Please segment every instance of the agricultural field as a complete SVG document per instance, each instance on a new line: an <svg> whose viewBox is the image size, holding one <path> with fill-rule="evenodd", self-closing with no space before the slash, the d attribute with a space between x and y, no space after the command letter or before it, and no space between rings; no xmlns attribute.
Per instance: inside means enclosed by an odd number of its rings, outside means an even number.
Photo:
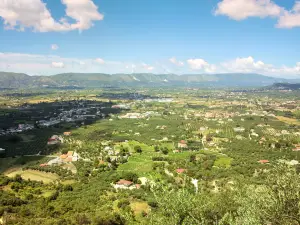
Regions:
<svg viewBox="0 0 300 225"><path fill-rule="evenodd" d="M5 173L3 174L11 178L16 177L14 176L19 175L23 178L21 179L36 181L40 181L46 184L53 182L59 179L59 176L55 174L38 171L32 170L24 170L18 169L20 170L14 170L13 172Z"/></svg>
<svg viewBox="0 0 300 225"><path fill-rule="evenodd" d="M284 97L273 94L271 99L266 99L265 93L239 93L223 90L218 92L206 90L168 90L146 89L138 95L125 91L90 90L70 91L69 96L62 96L63 91L56 93L49 92L44 95L23 97L7 111L1 111L2 121L7 114L15 111L14 107L30 104L32 108L46 106L47 110L40 117L46 116L51 112L58 112L57 106L64 105L69 119L78 118L68 111L74 108L81 116L89 113L101 116L79 122L67 121L46 127L35 127L29 130L0 136L1 146L5 151L0 160L1 181L0 186L2 196L18 203L15 207L19 221L25 224L36 219L33 212L38 211L41 224L51 221L55 224L62 218L69 224L75 224L79 221L90 221L90 224L102 224L102 221L111 221L111 224L169 224L164 210L171 210L170 213L179 217L188 208L194 215L187 221L193 221L199 214L204 215L205 220L204 224L212 224L216 220L205 214L206 210L194 213L189 203L200 205L205 205L202 201L209 198L216 206L207 206L213 211L219 211L213 207L228 209L239 210L239 204L229 205L225 202L235 202L238 198L246 204L250 204L236 188L257 198L263 196L255 192L261 188L271 188L271 180L280 173L292 175L299 172L300 126L295 111L287 114ZM300 101L297 95L293 96L288 92L289 102L293 101L294 107L289 103L288 107L295 108ZM23 117L18 123L32 123L32 117ZM223 218L227 212L219 212L218 220ZM3 206L0 210L7 212L8 206ZM26 207L23 202L31 202ZM57 217L49 217L50 212ZM294 176L287 179L297 180ZM36 102L48 98L48 101ZM73 214L77 215L74 221ZM253 189L248 193L249 187Z"/></svg>

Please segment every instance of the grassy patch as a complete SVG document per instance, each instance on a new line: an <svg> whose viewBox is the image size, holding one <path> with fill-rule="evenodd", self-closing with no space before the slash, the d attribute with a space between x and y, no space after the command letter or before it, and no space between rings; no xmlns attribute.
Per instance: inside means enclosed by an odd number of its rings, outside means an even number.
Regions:
<svg viewBox="0 0 300 225"><path fill-rule="evenodd" d="M130 141L127 143L130 151L133 152L134 146L138 145L142 147L142 152L141 154L137 153L133 153L133 155L129 157L128 162L119 166L118 169L120 171L129 171L134 172L140 175L143 175L152 171L152 166L153 164L152 157L158 154L159 153L155 153L152 146L149 146L145 144L134 141Z"/></svg>
<svg viewBox="0 0 300 225"><path fill-rule="evenodd" d="M149 213L150 209L149 205L145 202L135 201L137 202L132 202L130 205L131 208L135 215L141 215L142 211L143 212Z"/></svg>
<svg viewBox="0 0 300 225"><path fill-rule="evenodd" d="M76 180L65 180L61 182L61 184L66 185L70 185L76 183Z"/></svg>
<svg viewBox="0 0 300 225"><path fill-rule="evenodd" d="M22 178L26 180L42 181L45 183L50 183L54 181L59 179L59 176L56 174L52 173L48 173L40 171L30 170L19 170L6 174L9 177L13 177L17 175L17 174L21 175Z"/></svg>
<svg viewBox="0 0 300 225"><path fill-rule="evenodd" d="M44 156L21 156L23 157L9 158L0 158L0 173L4 172L10 169L10 168L14 169L12 168L20 167L26 165L26 164L31 162L38 161L44 158Z"/></svg>
<svg viewBox="0 0 300 225"><path fill-rule="evenodd" d="M231 165L231 163L233 159L229 157L222 157L218 158L214 163L214 166L222 168L229 168Z"/></svg>
<svg viewBox="0 0 300 225"><path fill-rule="evenodd" d="M290 118L282 116L276 116L276 118L280 121L288 124L299 125L300 125L300 121L296 119L292 118Z"/></svg>

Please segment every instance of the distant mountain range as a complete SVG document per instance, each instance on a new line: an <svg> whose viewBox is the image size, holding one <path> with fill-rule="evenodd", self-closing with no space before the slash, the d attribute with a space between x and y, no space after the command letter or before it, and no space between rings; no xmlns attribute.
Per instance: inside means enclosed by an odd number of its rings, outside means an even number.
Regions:
<svg viewBox="0 0 300 225"><path fill-rule="evenodd" d="M240 74L236 73L224 74L213 74L209 75L205 74L180 75L170 74L146 74L142 73L130 74L117 74L87 73L67 73L48 76L31 76L21 73L0 72L0 88L21 88L52 87L57 88L66 87L91 88L113 86L159 86L204 87L259 87L268 86L277 83L295 83L300 82L300 80L289 80L287 79L270 77L258 74Z"/></svg>

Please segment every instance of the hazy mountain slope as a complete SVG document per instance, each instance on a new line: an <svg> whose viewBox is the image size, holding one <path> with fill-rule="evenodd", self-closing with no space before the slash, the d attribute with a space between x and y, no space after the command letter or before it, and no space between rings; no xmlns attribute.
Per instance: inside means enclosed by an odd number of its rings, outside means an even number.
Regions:
<svg viewBox="0 0 300 225"><path fill-rule="evenodd" d="M19 73L1 72L0 73L0 88L20 88L26 86L31 86L33 82L34 78L25 74Z"/></svg>
<svg viewBox="0 0 300 225"><path fill-rule="evenodd" d="M128 85L135 86L184 86L231 87L239 86L240 87L259 87L272 85L274 83L287 83L289 80L278 78L269 77L257 74L240 74L236 73L226 74L213 74L209 75L205 74L188 74L184 75L166 74L151 74L147 73L125 74L112 74L114 75L98 73L67 73L50 76L30 76L20 73L14 73L0 72L0 88L24 88L50 86L59 87L68 86L91 87L101 87L109 85L116 86Z"/></svg>

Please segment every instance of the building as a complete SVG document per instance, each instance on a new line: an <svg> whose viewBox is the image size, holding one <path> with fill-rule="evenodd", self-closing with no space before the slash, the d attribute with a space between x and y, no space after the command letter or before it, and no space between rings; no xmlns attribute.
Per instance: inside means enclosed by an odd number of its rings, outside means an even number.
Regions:
<svg viewBox="0 0 300 225"><path fill-rule="evenodd" d="M245 128L241 127L235 127L234 130L236 132L244 132L245 130Z"/></svg>
<svg viewBox="0 0 300 225"><path fill-rule="evenodd" d="M62 142L62 138L58 137L60 136L54 135L50 138L49 137L47 144L49 145L60 144Z"/></svg>
<svg viewBox="0 0 300 225"><path fill-rule="evenodd" d="M188 148L187 143L185 140L181 140L178 144L178 148Z"/></svg>
<svg viewBox="0 0 300 225"><path fill-rule="evenodd" d="M115 189L127 189L131 190L134 189L139 189L140 187L140 185L139 184L135 184L131 181L126 180L122 179L118 181L114 186Z"/></svg>
<svg viewBox="0 0 300 225"><path fill-rule="evenodd" d="M295 144L297 145L293 145L296 147L291 150L295 151L300 151L300 144Z"/></svg>
<svg viewBox="0 0 300 225"><path fill-rule="evenodd" d="M262 164L266 164L269 163L269 160L259 160L258 162Z"/></svg>
<svg viewBox="0 0 300 225"><path fill-rule="evenodd" d="M64 134L63 132L64 136L70 136L71 134L71 132L64 132Z"/></svg>
<svg viewBox="0 0 300 225"><path fill-rule="evenodd" d="M185 169L180 168L176 169L176 172L179 174L181 174L185 172L187 170Z"/></svg>
<svg viewBox="0 0 300 225"><path fill-rule="evenodd" d="M63 163L62 159L60 157L56 157L58 158L55 158L49 161L47 164L51 166L52 165L58 165Z"/></svg>

